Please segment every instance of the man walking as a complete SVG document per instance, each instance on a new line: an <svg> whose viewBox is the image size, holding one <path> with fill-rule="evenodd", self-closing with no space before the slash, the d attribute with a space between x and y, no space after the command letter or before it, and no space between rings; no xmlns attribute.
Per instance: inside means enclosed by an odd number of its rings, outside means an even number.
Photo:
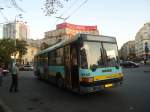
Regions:
<svg viewBox="0 0 150 112"><path fill-rule="evenodd" d="M18 75L19 71L18 68L15 63L14 63L12 67L11 73L12 77L12 80L11 85L9 91L12 92L13 91L18 92Z"/></svg>

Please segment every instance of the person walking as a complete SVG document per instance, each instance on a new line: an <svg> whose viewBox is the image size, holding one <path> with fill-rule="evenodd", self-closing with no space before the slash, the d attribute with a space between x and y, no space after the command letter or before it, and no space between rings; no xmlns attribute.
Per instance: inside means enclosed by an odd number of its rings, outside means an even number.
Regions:
<svg viewBox="0 0 150 112"><path fill-rule="evenodd" d="M3 69L1 65L0 66L0 86L2 86L3 74Z"/></svg>
<svg viewBox="0 0 150 112"><path fill-rule="evenodd" d="M17 66L15 65L17 64L13 64L11 72L12 80L11 85L9 90L10 92L15 91L13 92L18 92L18 75L19 71Z"/></svg>

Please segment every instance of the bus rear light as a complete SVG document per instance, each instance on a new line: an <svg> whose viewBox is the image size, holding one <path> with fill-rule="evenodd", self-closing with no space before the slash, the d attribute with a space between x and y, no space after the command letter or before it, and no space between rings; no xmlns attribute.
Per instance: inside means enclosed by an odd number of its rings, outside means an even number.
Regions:
<svg viewBox="0 0 150 112"><path fill-rule="evenodd" d="M82 80L82 82L93 82L94 80L94 78L92 77L83 77Z"/></svg>

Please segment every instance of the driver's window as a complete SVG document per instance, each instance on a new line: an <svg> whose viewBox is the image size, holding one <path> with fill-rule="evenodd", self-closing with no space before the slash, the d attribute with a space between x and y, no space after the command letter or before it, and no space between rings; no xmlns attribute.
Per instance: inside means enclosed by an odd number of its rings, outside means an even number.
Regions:
<svg viewBox="0 0 150 112"><path fill-rule="evenodd" d="M80 56L81 64L81 68L86 69L88 68L87 58L85 48L81 48L80 51Z"/></svg>

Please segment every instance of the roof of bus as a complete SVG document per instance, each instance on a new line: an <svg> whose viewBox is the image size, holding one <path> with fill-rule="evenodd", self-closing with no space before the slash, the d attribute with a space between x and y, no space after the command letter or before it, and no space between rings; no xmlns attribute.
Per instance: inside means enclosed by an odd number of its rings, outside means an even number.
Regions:
<svg viewBox="0 0 150 112"><path fill-rule="evenodd" d="M59 48L61 46L63 46L71 42L73 42L80 38L82 38L84 40L94 41L98 41L109 42L116 43L116 38L114 37L109 36L99 35L85 34L77 34L74 38L62 40L62 41L46 49L39 51L35 56L45 53L47 53L49 51ZM100 37L102 38L99 38Z"/></svg>

